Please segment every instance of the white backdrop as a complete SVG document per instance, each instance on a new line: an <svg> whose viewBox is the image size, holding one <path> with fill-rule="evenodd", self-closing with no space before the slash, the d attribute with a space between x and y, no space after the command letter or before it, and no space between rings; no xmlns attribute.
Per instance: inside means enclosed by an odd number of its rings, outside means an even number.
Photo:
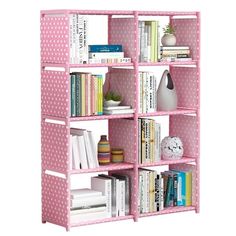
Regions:
<svg viewBox="0 0 236 236"><path fill-rule="evenodd" d="M44 225L41 224L40 148L40 68L39 33L39 13L41 9L56 9L69 8L88 9L145 10L201 10L202 21L201 86L201 210L199 215L190 212L152 217L140 219L138 223L133 223L132 220L75 228L67 235L122 235L126 234L141 235L180 235L221 234L235 235L235 230L235 193L235 136L235 103L236 99L235 86L235 75L231 72L235 66L235 28L233 23L235 11L232 2L228 0L215 2L206 0L192 1L187 0L143 1L138 0L102 1L89 0L83 1L77 0L48 0L34 1L26 0L16 1L1 1L0 28L0 63L1 70L0 87L0 104L1 112L0 133L1 137L0 150L0 185L1 189L0 198L0 235L66 235L65 229L48 223Z"/></svg>

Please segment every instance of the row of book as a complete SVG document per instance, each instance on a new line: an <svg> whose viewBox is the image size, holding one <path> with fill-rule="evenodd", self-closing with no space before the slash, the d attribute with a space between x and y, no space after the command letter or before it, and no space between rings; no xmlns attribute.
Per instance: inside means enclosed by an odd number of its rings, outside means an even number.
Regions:
<svg viewBox="0 0 236 236"><path fill-rule="evenodd" d="M74 169L82 169L95 168L99 167L99 165L97 155L97 147L95 144L94 138L92 132L84 129L80 129L72 128L70 130L70 137L71 141L70 143L70 147L71 159L70 157L71 163L71 168Z"/></svg>
<svg viewBox="0 0 236 236"><path fill-rule="evenodd" d="M70 14L69 17L69 28L70 56L70 63L75 64L79 64L88 63L88 19L86 16L77 14Z"/></svg>
<svg viewBox="0 0 236 236"><path fill-rule="evenodd" d="M160 58L160 39L159 26L159 22L157 21L139 21L139 50L140 52L139 57L139 61L142 62L157 62Z"/></svg>
<svg viewBox="0 0 236 236"><path fill-rule="evenodd" d="M157 109L157 81L156 77L153 72L139 72L139 112L142 113L146 113L155 112Z"/></svg>
<svg viewBox="0 0 236 236"><path fill-rule="evenodd" d="M97 75L89 73L75 72L74 72L70 74L71 88L71 116L74 117L79 116L102 115L103 113L103 76L101 75Z"/></svg>
<svg viewBox="0 0 236 236"><path fill-rule="evenodd" d="M160 211L167 207L182 206L192 206L192 171L182 171L174 170L166 171L159 173L154 170L140 169L139 174L139 209L140 213L147 213L151 212Z"/></svg>
<svg viewBox="0 0 236 236"><path fill-rule="evenodd" d="M160 124L155 122L155 120L144 118L139 118L138 121L138 154L139 162L140 164L147 163L153 163L157 162L161 160L161 150L160 146L161 138L161 128Z"/></svg>
<svg viewBox="0 0 236 236"><path fill-rule="evenodd" d="M89 51L89 63L129 63L131 62L131 58L124 57L124 53L122 47L122 45L89 45L88 49Z"/></svg>
<svg viewBox="0 0 236 236"><path fill-rule="evenodd" d="M161 56L161 61L173 62L176 61L190 61L192 60L191 56L190 47L188 46L161 46L161 52L160 50Z"/></svg>
<svg viewBox="0 0 236 236"><path fill-rule="evenodd" d="M78 222L91 220L95 220L105 218L122 216L129 215L130 209L130 185L131 187L130 178L128 175L115 173L110 175L101 174L97 176L91 178L91 189L79 189L71 190L71 210L70 208L72 222Z"/></svg>

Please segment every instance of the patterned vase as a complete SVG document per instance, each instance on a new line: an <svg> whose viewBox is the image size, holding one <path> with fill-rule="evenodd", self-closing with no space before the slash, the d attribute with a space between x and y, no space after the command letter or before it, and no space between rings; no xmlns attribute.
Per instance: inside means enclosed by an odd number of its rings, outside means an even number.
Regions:
<svg viewBox="0 0 236 236"><path fill-rule="evenodd" d="M112 161L113 163L117 163L125 161L124 160L124 158L123 149L119 148L113 148L111 151Z"/></svg>
<svg viewBox="0 0 236 236"><path fill-rule="evenodd" d="M99 164L103 165L105 164L109 164L111 160L109 159L111 159L110 152L110 144L108 140L107 141L107 136L105 135L101 135L100 141L98 143L98 160Z"/></svg>

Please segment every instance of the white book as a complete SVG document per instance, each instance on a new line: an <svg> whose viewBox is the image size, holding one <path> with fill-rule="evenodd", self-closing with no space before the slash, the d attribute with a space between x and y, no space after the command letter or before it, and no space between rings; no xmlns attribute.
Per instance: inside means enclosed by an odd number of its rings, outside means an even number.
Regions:
<svg viewBox="0 0 236 236"><path fill-rule="evenodd" d="M160 210L163 210L164 208L164 180L161 174L160 177Z"/></svg>
<svg viewBox="0 0 236 236"><path fill-rule="evenodd" d="M87 162L88 164L88 168L94 168L95 166L93 159L91 147L87 131L88 130L82 129L71 128L70 130L71 133L79 136L83 136L84 140L84 143L86 152Z"/></svg>
<svg viewBox="0 0 236 236"><path fill-rule="evenodd" d="M101 191L104 196L106 196L107 212L107 217L112 217L112 183L111 179L106 178L98 176L96 177L92 177L91 180L91 188L98 191Z"/></svg>
<svg viewBox="0 0 236 236"><path fill-rule="evenodd" d="M134 113L134 109L123 109L119 110L104 110L103 113L108 115L119 114L130 114Z"/></svg>
<svg viewBox="0 0 236 236"><path fill-rule="evenodd" d="M78 15L77 16L77 21L76 38L76 46L75 63L78 64L83 64L84 45L84 16Z"/></svg>
<svg viewBox="0 0 236 236"><path fill-rule="evenodd" d="M100 206L98 207L92 207L77 209L76 208L70 211L70 214L71 216L80 214L80 215L85 213L89 213L102 212L106 211L107 207L105 206Z"/></svg>
<svg viewBox="0 0 236 236"><path fill-rule="evenodd" d="M86 150L85 144L84 137L83 135L77 135L78 144L79 148L79 153L81 165L81 169L88 169L88 164Z"/></svg>
<svg viewBox="0 0 236 236"><path fill-rule="evenodd" d="M103 211L99 212L95 212L80 214L72 215L70 218L70 223L75 223L89 221L97 220L101 219L106 218L107 211L106 213L106 211Z"/></svg>
<svg viewBox="0 0 236 236"><path fill-rule="evenodd" d="M92 196L88 197L78 198L71 199L71 208L85 207L92 206L106 205L106 196Z"/></svg>
<svg viewBox="0 0 236 236"><path fill-rule="evenodd" d="M92 189L87 188L83 188L81 189L75 189L71 190L71 199L80 198L90 197L97 196L102 196L102 192L101 191L97 191Z"/></svg>
<svg viewBox="0 0 236 236"><path fill-rule="evenodd" d="M97 147L95 143L94 137L92 133L92 131L88 131L87 130L90 143L92 152L94 167L94 168L98 168L99 166L97 155Z"/></svg>
<svg viewBox="0 0 236 236"><path fill-rule="evenodd" d="M89 58L92 59L101 59L105 58L103 59L110 58L108 59L113 58L124 58L124 52L89 52Z"/></svg>
<svg viewBox="0 0 236 236"><path fill-rule="evenodd" d="M142 76L142 72L139 72L139 113L143 113L143 89Z"/></svg>
<svg viewBox="0 0 236 236"><path fill-rule="evenodd" d="M125 180L123 180L119 179L119 211L118 215L121 216L125 216Z"/></svg>
<svg viewBox="0 0 236 236"><path fill-rule="evenodd" d="M154 146L155 146L154 151L154 157L155 157L154 161L157 162L161 160L161 150L160 146L161 138L161 129L160 124L155 122L155 131Z"/></svg>
<svg viewBox="0 0 236 236"><path fill-rule="evenodd" d="M79 148L80 150L78 143L77 135L72 135L72 150L73 154L74 164L75 169L80 169L80 163L81 165L80 157Z"/></svg>
<svg viewBox="0 0 236 236"><path fill-rule="evenodd" d="M126 109L131 109L131 106L105 106L104 105L103 110L109 110L107 111L112 110L118 110L123 109L121 110Z"/></svg>
<svg viewBox="0 0 236 236"><path fill-rule="evenodd" d="M83 16L84 26L84 38L83 43L84 43L83 47L84 47L83 55L82 59L83 57L83 63L88 63L88 20L87 16Z"/></svg>

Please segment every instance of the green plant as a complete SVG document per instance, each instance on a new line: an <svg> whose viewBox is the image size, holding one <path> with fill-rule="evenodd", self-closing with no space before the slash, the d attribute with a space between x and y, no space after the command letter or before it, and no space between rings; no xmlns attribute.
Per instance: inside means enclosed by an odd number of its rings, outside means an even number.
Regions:
<svg viewBox="0 0 236 236"><path fill-rule="evenodd" d="M108 91L105 95L104 97L106 101L112 100L115 101L121 101L122 97L122 96L117 93L112 91Z"/></svg>
<svg viewBox="0 0 236 236"><path fill-rule="evenodd" d="M171 23L167 24L165 28L163 28L163 32L166 34L174 34L175 33L175 29L174 26L173 26L169 24Z"/></svg>

